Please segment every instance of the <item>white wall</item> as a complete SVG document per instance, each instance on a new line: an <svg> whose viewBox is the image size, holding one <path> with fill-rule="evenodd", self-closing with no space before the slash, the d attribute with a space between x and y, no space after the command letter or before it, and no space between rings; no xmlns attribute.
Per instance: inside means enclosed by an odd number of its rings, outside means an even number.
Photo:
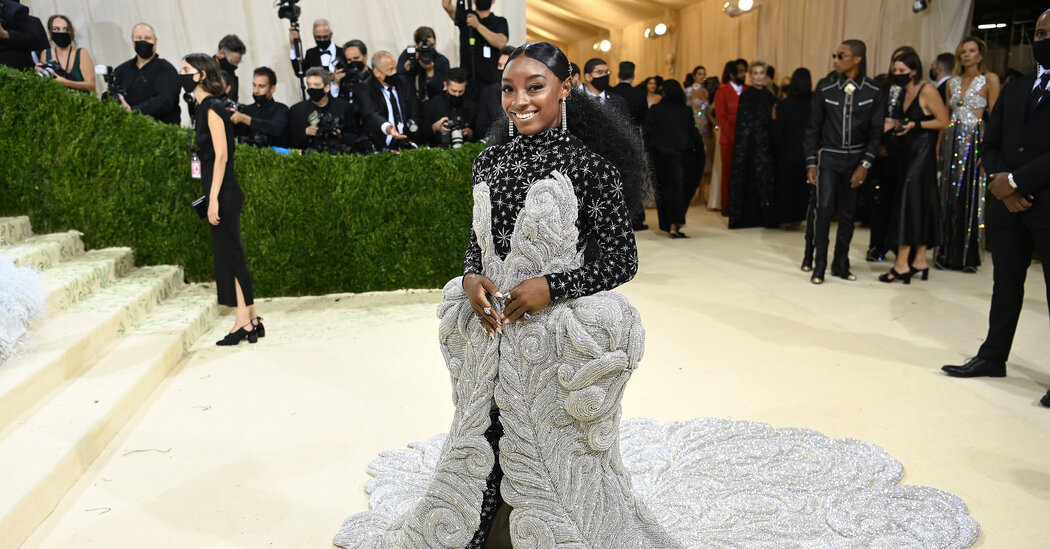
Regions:
<svg viewBox="0 0 1050 549"><path fill-rule="evenodd" d="M77 31L77 43L88 50L98 64L115 66L133 57L133 46L130 39L131 29L137 22L147 22L155 28L158 38L158 54L177 66L182 56L194 52L215 53L218 40L227 33L237 34L246 44L247 52L236 74L241 79L240 100L250 100L252 69L267 65L278 73L277 99L289 105L299 101L298 85L290 65L287 21L278 19L271 0L22 0L45 24L50 15L59 13L69 17ZM413 30L424 25L433 27L437 35L439 51L450 58L454 67L458 64L458 32L441 6L441 0L301 0L304 49L314 46L311 30L312 22L319 17L330 20L335 42L341 44L353 38L364 40L371 52L385 49L397 54L412 41ZM525 39L525 0L496 0L493 10L508 19L510 27L510 44L521 44Z"/></svg>

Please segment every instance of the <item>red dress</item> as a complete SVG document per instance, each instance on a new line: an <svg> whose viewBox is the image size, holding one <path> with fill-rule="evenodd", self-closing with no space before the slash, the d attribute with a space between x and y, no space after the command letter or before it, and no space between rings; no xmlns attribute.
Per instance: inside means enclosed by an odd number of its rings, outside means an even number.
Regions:
<svg viewBox="0 0 1050 549"><path fill-rule="evenodd" d="M722 164L721 183L721 210L724 215L728 215L732 171L736 121L739 102L739 95L730 83L722 84L715 96L715 112L716 120L720 129L719 139ZM749 87L744 84L743 89Z"/></svg>

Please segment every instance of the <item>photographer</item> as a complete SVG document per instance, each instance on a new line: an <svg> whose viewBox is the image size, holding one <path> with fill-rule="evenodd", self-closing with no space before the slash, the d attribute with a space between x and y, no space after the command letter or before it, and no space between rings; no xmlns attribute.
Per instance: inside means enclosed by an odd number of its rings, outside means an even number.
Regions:
<svg viewBox="0 0 1050 549"><path fill-rule="evenodd" d="M330 95L332 78L329 72L321 67L314 67L306 72L306 80L308 99L291 107L288 116L288 134L287 141L290 146L297 149L337 152L348 152L357 139L355 132L357 114L355 106Z"/></svg>
<svg viewBox="0 0 1050 549"><path fill-rule="evenodd" d="M242 113L232 108L230 117L239 141L263 147L274 146L283 146L288 123L288 106L273 100L277 79L275 72L267 67L258 67L253 73L253 104L244 107Z"/></svg>
<svg viewBox="0 0 1050 549"><path fill-rule="evenodd" d="M476 137L483 140L487 135L491 124L495 121L506 115L502 105L502 83L497 83L484 88L481 92L475 122ZM497 67L501 74L510 56L516 48L508 45L501 48Z"/></svg>
<svg viewBox="0 0 1050 549"><path fill-rule="evenodd" d="M444 148L458 148L466 140L473 140L477 105L466 97L466 71L459 67L449 70L442 94L432 97L422 104L421 110L423 137L427 144Z"/></svg>
<svg viewBox="0 0 1050 549"><path fill-rule="evenodd" d="M127 112L139 111L163 122L177 125L180 121L178 73L172 64L156 55L157 38L152 27L145 23L140 23L133 28L132 36L136 57L118 66L113 73L113 82L116 87L123 90L123 94L118 96L120 104Z"/></svg>
<svg viewBox="0 0 1050 549"><path fill-rule="evenodd" d="M239 101L239 79L235 73L246 51L246 47L241 39L235 35L231 34L223 37L218 44L217 48L217 52L214 56L219 65L221 70L228 74L229 78L225 81L230 88L228 97L236 102Z"/></svg>
<svg viewBox="0 0 1050 549"><path fill-rule="evenodd" d="M313 34L316 46L307 50L302 61L298 60L294 45L295 41L299 36L299 31L294 28L290 30L290 35L292 44L291 57L293 68L298 75L312 68L321 67L332 73L336 72L337 66L341 65L345 66L347 62L343 49L335 44L329 22L325 19L317 19L313 25ZM339 84L337 80L333 87L333 97L338 96Z"/></svg>
<svg viewBox="0 0 1050 549"><path fill-rule="evenodd" d="M49 47L47 35L40 20L30 15L28 7L23 6L14 0L0 0L0 63L19 70L33 67L36 62L33 55Z"/></svg>
<svg viewBox="0 0 1050 549"><path fill-rule="evenodd" d="M414 34L415 45L405 49L401 54L397 63L401 79L411 83L415 91L417 100L422 101L441 94L450 68L450 63L447 57L437 52L435 47L436 39L434 29L424 26L418 28Z"/></svg>
<svg viewBox="0 0 1050 549"><path fill-rule="evenodd" d="M491 11L493 0L442 0L442 5L449 16L460 29L460 65L467 70L471 96L476 97L480 90L492 84L499 83L501 72L497 69L498 53L509 41L509 25L505 18L497 16Z"/></svg>
<svg viewBox="0 0 1050 549"><path fill-rule="evenodd" d="M391 53L386 51L379 51L373 55L371 64L373 77L359 93L360 109L362 119L368 136L377 150L399 148L406 139L418 140L421 134L418 124L418 106L411 88L407 83L401 82L396 71L396 61Z"/></svg>
<svg viewBox="0 0 1050 549"><path fill-rule="evenodd" d="M70 89L93 93L95 89L95 74L93 61L89 53L84 49L75 46L75 30L70 20L62 15L54 15L49 18L47 25L54 47L41 52L40 58L45 67L50 68L55 80ZM38 75L43 71L38 70Z"/></svg>

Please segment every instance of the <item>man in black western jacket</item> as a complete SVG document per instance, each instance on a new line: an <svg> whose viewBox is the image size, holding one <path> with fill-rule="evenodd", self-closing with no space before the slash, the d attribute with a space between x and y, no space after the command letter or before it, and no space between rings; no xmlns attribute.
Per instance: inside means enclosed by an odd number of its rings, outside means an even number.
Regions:
<svg viewBox="0 0 1050 549"><path fill-rule="evenodd" d="M812 265L802 264L803 272L812 268L811 282L818 285L824 282L829 242L830 219L836 212L840 214L831 275L847 280L857 280L850 270L848 253L854 230L854 219L859 185L864 183L871 165L880 149L885 110L881 90L866 74L866 45L860 40L845 40L833 55L834 73L820 81L813 96L811 113L803 144L807 165L808 184L816 185L816 209L814 233L815 256Z"/></svg>
<svg viewBox="0 0 1050 549"><path fill-rule="evenodd" d="M370 79L364 89L357 92L364 129L377 150L399 148L399 142L408 139L418 142L421 136L418 124L419 118L419 106L415 99L411 86L398 78L396 60L389 51L379 51L373 55L371 64L374 78Z"/></svg>
<svg viewBox="0 0 1050 549"><path fill-rule="evenodd" d="M1050 210L1050 61L1050 9L1038 18L1033 45L1033 54L1039 65L1035 73L1013 80L1004 88L991 114L984 138L982 165L992 179L987 188L994 197L988 197L986 209L987 235L992 254L994 282L987 337L976 356L961 366L946 365L942 368L948 375L956 377L1003 377L1023 303L1025 278L1035 249L1040 253L1045 284L1050 292ZM1041 400L1042 405L1050 408L1050 390Z"/></svg>

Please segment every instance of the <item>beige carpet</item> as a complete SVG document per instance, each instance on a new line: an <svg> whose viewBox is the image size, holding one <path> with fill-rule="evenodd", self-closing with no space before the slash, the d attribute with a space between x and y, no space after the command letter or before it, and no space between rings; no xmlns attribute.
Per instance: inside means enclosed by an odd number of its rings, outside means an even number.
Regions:
<svg viewBox="0 0 1050 549"><path fill-rule="evenodd" d="M648 332L647 354L624 398L624 416L674 420L709 415L815 429L831 436L856 438L879 444L905 465L904 483L931 486L960 495L984 529L977 547L1002 548L1048 547L1050 527L1050 410L1037 405L1050 383L1046 296L1038 264L1033 268L1007 379L956 380L940 375L940 364L960 362L975 352L984 335L991 284L990 266L975 275L933 271L929 282L883 285L875 277L890 265L863 263L868 231L857 230L853 255L856 283L832 279L817 288L800 269L802 234L760 229L728 231L719 215L693 208L685 230L693 238L673 241L655 230L639 235L641 270L636 279L621 289L642 313ZM190 356L156 392L24 548L241 547L326 548L345 516L366 509L365 466L379 453L447 430L452 411L447 373L436 344L435 291L273 300L258 304L271 334L256 345L223 350L212 345L233 322L229 315L195 347Z"/></svg>

